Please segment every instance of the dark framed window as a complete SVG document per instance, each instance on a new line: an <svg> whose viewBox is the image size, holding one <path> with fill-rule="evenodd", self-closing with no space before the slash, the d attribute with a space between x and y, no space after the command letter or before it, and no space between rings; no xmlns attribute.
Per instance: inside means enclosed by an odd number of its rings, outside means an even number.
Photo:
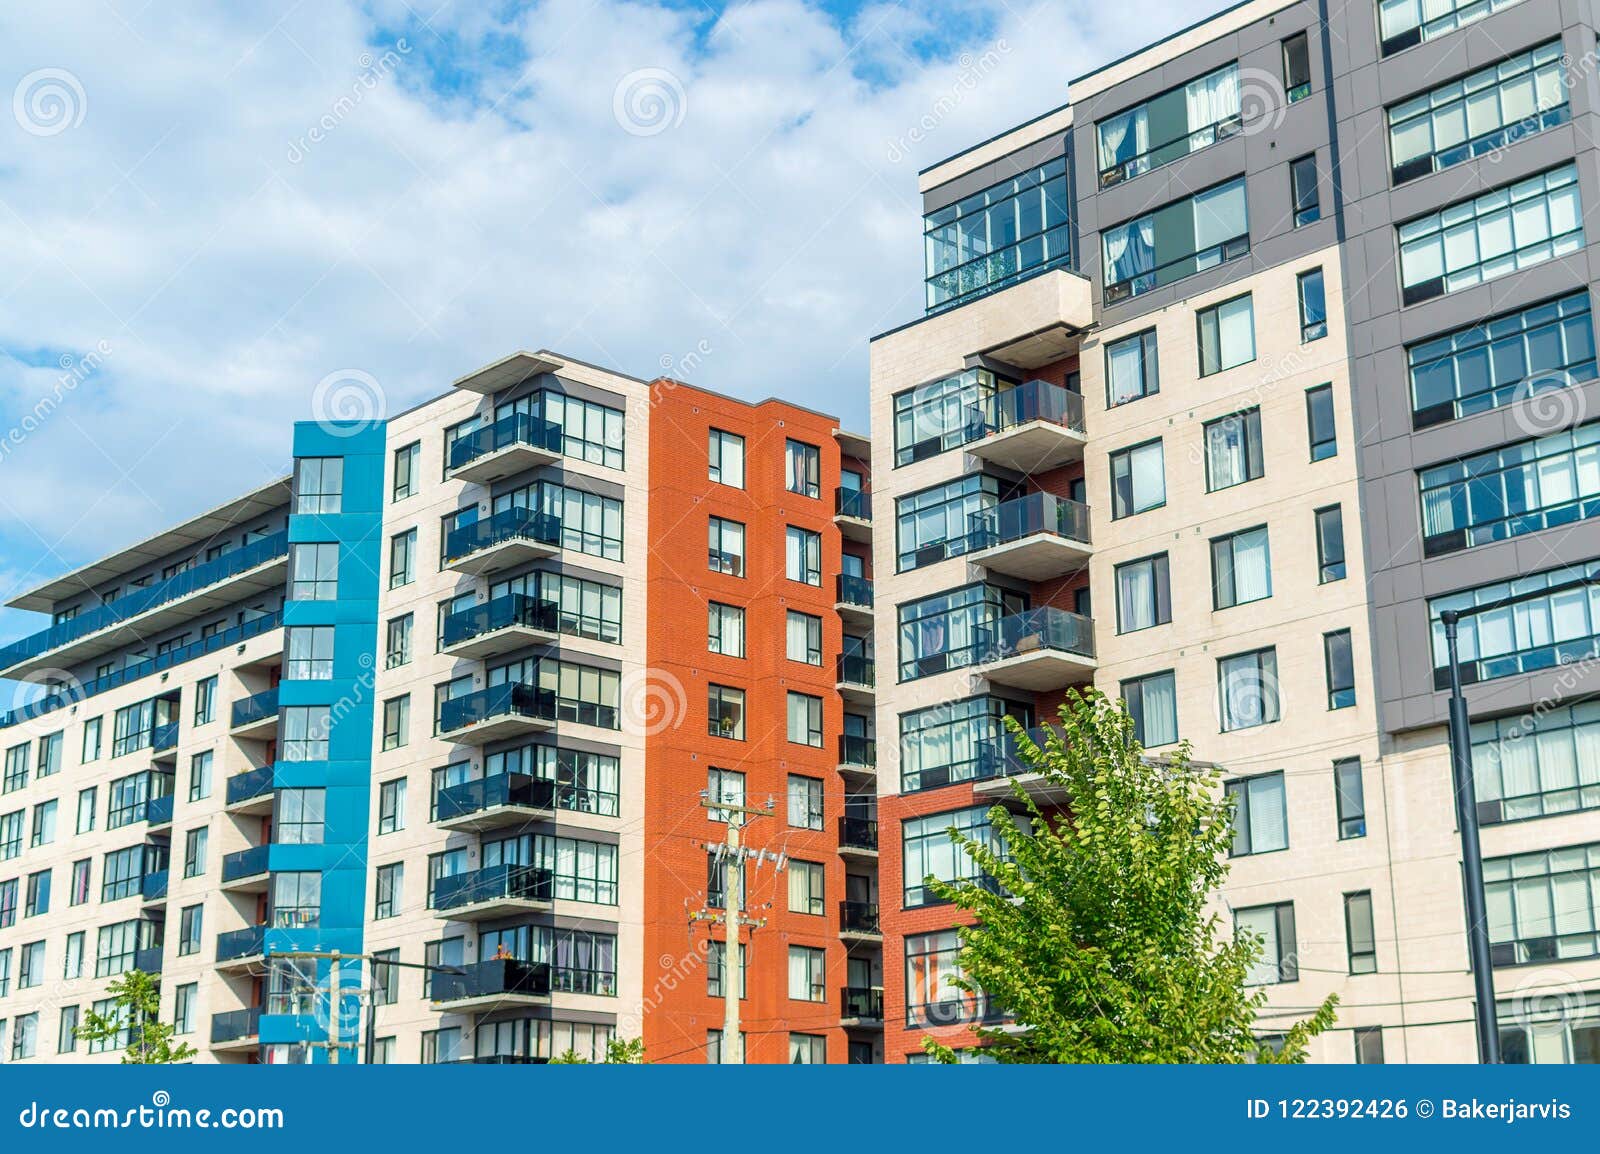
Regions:
<svg viewBox="0 0 1600 1154"><path fill-rule="evenodd" d="M1253 317L1253 298L1250 293L1199 310L1196 314L1199 356L1199 375L1203 377L1255 361L1256 356Z"/></svg>
<svg viewBox="0 0 1600 1154"><path fill-rule="evenodd" d="M708 731L710 735L735 740L745 740L745 691L741 689L712 684L708 686Z"/></svg>
<svg viewBox="0 0 1600 1154"><path fill-rule="evenodd" d="M1346 575L1345 549L1342 522L1342 506L1335 505L1315 510L1319 573L1319 584L1345 579Z"/></svg>
<svg viewBox="0 0 1600 1154"><path fill-rule="evenodd" d="M1377 969L1375 934L1372 900L1370 890L1344 894L1344 909L1350 974L1354 975L1374 973Z"/></svg>
<svg viewBox="0 0 1600 1154"><path fill-rule="evenodd" d="M1205 452L1207 491L1212 492L1261 478L1265 469L1259 406L1250 409L1205 423L1203 427L1203 440Z"/></svg>
<svg viewBox="0 0 1600 1154"><path fill-rule="evenodd" d="M1156 330L1152 328L1106 344L1107 407L1112 407L1160 392Z"/></svg>
<svg viewBox="0 0 1600 1154"><path fill-rule="evenodd" d="M1122 681L1120 685L1121 696L1133 721L1135 739L1147 749L1174 743L1179 739L1178 730L1174 671L1168 670Z"/></svg>
<svg viewBox="0 0 1600 1154"><path fill-rule="evenodd" d="M1310 58L1308 34L1303 31L1282 41L1281 46L1284 85L1287 103L1295 103L1311 94Z"/></svg>
<svg viewBox="0 0 1600 1154"><path fill-rule="evenodd" d="M1384 1064L1383 1031L1382 1026L1356 1027L1354 1031L1355 1059L1356 1064Z"/></svg>
<svg viewBox="0 0 1600 1154"><path fill-rule="evenodd" d="M1306 400L1310 461L1315 462L1334 457L1338 451L1336 426L1332 388L1331 383L1316 386L1306 391Z"/></svg>
<svg viewBox="0 0 1600 1154"><path fill-rule="evenodd" d="M1117 607L1117 628L1119 633L1128 633L1171 622L1171 604L1169 558L1166 552L1117 565L1114 570Z"/></svg>
<svg viewBox="0 0 1600 1154"><path fill-rule="evenodd" d="M1262 940L1262 949L1247 978L1248 985L1278 984L1298 981L1298 955L1293 902L1259 906L1235 911L1236 934L1250 933Z"/></svg>
<svg viewBox="0 0 1600 1154"><path fill-rule="evenodd" d="M1320 267L1297 275L1297 294L1301 332L1301 343L1308 343L1326 336L1328 331L1324 273Z"/></svg>
<svg viewBox="0 0 1600 1154"><path fill-rule="evenodd" d="M1328 695L1328 706L1330 710L1352 707L1356 704L1356 694L1351 631L1346 629L1324 634L1324 641Z"/></svg>
<svg viewBox="0 0 1600 1154"><path fill-rule="evenodd" d="M1211 539L1213 601L1214 609L1219 610L1270 598L1272 594L1270 551L1268 529L1263 525Z"/></svg>
<svg viewBox="0 0 1600 1154"><path fill-rule="evenodd" d="M1320 219L1320 202L1317 166L1315 154L1310 154L1290 161L1291 194L1294 213L1294 224L1297 229Z"/></svg>
<svg viewBox="0 0 1600 1154"><path fill-rule="evenodd" d="M820 450L815 446L788 438L785 444L785 483L787 491L811 498L818 498L820 494Z"/></svg>
<svg viewBox="0 0 1600 1154"><path fill-rule="evenodd" d="M1277 669L1275 648L1269 647L1218 659L1219 700L1222 732L1230 732L1276 722L1280 718Z"/></svg>
<svg viewBox="0 0 1600 1154"><path fill-rule="evenodd" d="M1347 840L1366 836L1366 822L1362 765L1358 757L1339 759L1333 763L1335 785L1338 832L1340 840Z"/></svg>
<svg viewBox="0 0 1600 1154"><path fill-rule="evenodd" d="M1230 856L1247 856L1287 849L1289 845L1284 772L1276 772L1225 782L1225 794L1232 800L1234 836Z"/></svg>
<svg viewBox="0 0 1600 1154"><path fill-rule="evenodd" d="M1160 507L1166 504L1163 441L1158 438L1111 453L1110 459L1113 511L1113 519L1119 519Z"/></svg>

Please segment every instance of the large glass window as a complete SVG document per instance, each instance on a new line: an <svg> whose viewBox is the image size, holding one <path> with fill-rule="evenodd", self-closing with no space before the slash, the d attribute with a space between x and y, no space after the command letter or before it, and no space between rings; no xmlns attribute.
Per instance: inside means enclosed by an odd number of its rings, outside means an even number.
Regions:
<svg viewBox="0 0 1600 1154"><path fill-rule="evenodd" d="M785 532L785 575L790 580L816 586L821 585L821 535L817 532L794 526L787 526Z"/></svg>
<svg viewBox="0 0 1600 1154"><path fill-rule="evenodd" d="M1168 555L1164 553L1115 566L1114 570L1117 605L1117 627L1119 633L1128 633L1171 622L1170 568Z"/></svg>
<svg viewBox="0 0 1600 1154"><path fill-rule="evenodd" d="M978 583L899 606L899 679L909 680L971 665L982 658L986 635L1000 618L1026 611L1027 603L1024 595Z"/></svg>
<svg viewBox="0 0 1600 1154"><path fill-rule="evenodd" d="M551 571L537 571L490 584L489 599L493 601L512 595L527 596L553 606L556 617L556 630L564 635L580 637L620 644L622 633L622 595L620 587L570 574Z"/></svg>
<svg viewBox="0 0 1600 1154"><path fill-rule="evenodd" d="M1380 0L1378 5L1382 54L1386 56L1450 32L1518 2L1518 0Z"/></svg>
<svg viewBox="0 0 1600 1154"><path fill-rule="evenodd" d="M986 369L969 369L959 374L930 382L898 394L893 397L895 465L900 467L962 445L974 439L974 428L981 428L994 396L1003 384Z"/></svg>
<svg viewBox="0 0 1600 1154"><path fill-rule="evenodd" d="M1152 328L1109 343L1105 346L1108 406L1114 406L1159 393L1159 374L1156 335L1156 330Z"/></svg>
<svg viewBox="0 0 1600 1154"><path fill-rule="evenodd" d="M327 706L284 706L280 712L281 734L280 758L287 762L326 761L329 756L329 735L330 731L329 710Z"/></svg>
<svg viewBox="0 0 1600 1154"><path fill-rule="evenodd" d="M1106 303L1114 303L1245 255L1249 250L1248 211L1243 177L1175 202L1151 213L1101 232Z"/></svg>
<svg viewBox="0 0 1600 1154"><path fill-rule="evenodd" d="M990 1015L989 1003L985 995L960 988L954 983L965 976L958 960L961 946L957 931L953 929L918 935L908 935L905 939L905 996L908 1027L941 1026L988 1019Z"/></svg>
<svg viewBox="0 0 1600 1154"><path fill-rule="evenodd" d="M1590 844L1484 860L1484 873L1492 964L1499 966L1594 957L1600 952L1600 844Z"/></svg>
<svg viewBox="0 0 1600 1154"><path fill-rule="evenodd" d="M969 854L952 839L952 831L984 844L997 853L1003 852L1003 845L988 822L988 806L978 806L956 811L909 819L902 824L903 852L904 906L909 907L930 904L939 900L925 882L929 876L948 882L975 880L984 876Z"/></svg>
<svg viewBox="0 0 1600 1154"><path fill-rule="evenodd" d="M1000 481L995 477L981 473L972 473L943 484L911 494L896 500L897 563L901 572L970 552L985 545L984 535L973 533L975 516L1000 502Z"/></svg>
<svg viewBox="0 0 1600 1154"><path fill-rule="evenodd" d="M1001 763L1001 745L1006 733L1003 718L1011 715L1026 729L1033 725L1033 706L992 697L975 697L901 714L899 720L900 734L901 792L910 792L993 776Z"/></svg>
<svg viewBox="0 0 1600 1154"><path fill-rule="evenodd" d="M339 545L332 543L292 544L290 552L289 600L337 600Z"/></svg>
<svg viewBox="0 0 1600 1154"><path fill-rule="evenodd" d="M1238 132L1242 128L1238 63L1232 62L1183 86L1171 89L1133 108L1100 121L1097 125L1097 144L1100 186L1106 187L1165 165Z"/></svg>
<svg viewBox="0 0 1600 1154"><path fill-rule="evenodd" d="M1278 681L1275 648L1267 648L1218 659L1219 701L1223 732L1228 732L1275 722L1279 719Z"/></svg>
<svg viewBox="0 0 1600 1154"><path fill-rule="evenodd" d="M1283 903L1235 910L1236 935L1252 934L1261 940L1262 949L1247 978L1247 984L1256 985L1292 982L1298 980L1298 954L1293 903Z"/></svg>
<svg viewBox="0 0 1600 1154"><path fill-rule="evenodd" d="M1175 743L1178 739L1178 731L1174 672L1169 670L1123 681L1120 688L1122 698L1133 721L1135 739L1147 749Z"/></svg>
<svg viewBox="0 0 1600 1154"><path fill-rule="evenodd" d="M1268 598L1272 595L1270 552L1267 526L1260 526L1212 539L1211 544L1213 599L1214 608L1219 610Z"/></svg>
<svg viewBox="0 0 1600 1154"><path fill-rule="evenodd" d="M1162 506L1166 503L1163 443L1158 439L1112 453L1110 458L1113 510L1113 518L1121 518Z"/></svg>
<svg viewBox="0 0 1600 1154"><path fill-rule="evenodd" d="M334 628L330 626L299 626L286 629L287 658L283 677L288 680L325 680L333 678L334 644Z"/></svg>
<svg viewBox="0 0 1600 1154"><path fill-rule="evenodd" d="M300 514L335 514L341 511L342 499L343 457L298 458L295 465L295 513Z"/></svg>
<svg viewBox="0 0 1600 1154"><path fill-rule="evenodd" d="M1600 808L1600 701L1589 701L1555 708L1536 714L1473 723L1471 732L1479 821L1490 824Z"/></svg>
<svg viewBox="0 0 1600 1154"><path fill-rule="evenodd" d="M624 467L626 428L626 413L622 410L550 390L543 390L538 396L544 418L556 424L562 433L562 455L619 470ZM496 409L497 420L508 415L508 406L502 405Z"/></svg>
<svg viewBox="0 0 1600 1154"><path fill-rule="evenodd" d="M1582 217L1575 166L1570 164L1400 225L1398 231L1403 303L1408 305L1491 280L1583 248Z"/></svg>
<svg viewBox="0 0 1600 1154"><path fill-rule="evenodd" d="M785 445L785 485L787 491L812 498L820 497L820 451L816 446L787 438Z"/></svg>
<svg viewBox="0 0 1600 1154"><path fill-rule="evenodd" d="M1070 258L1069 202L1065 158L1055 158L1023 174L980 191L924 217L928 312L950 307L1018 281L1031 273L1067 264Z"/></svg>
<svg viewBox="0 0 1600 1154"><path fill-rule="evenodd" d="M1503 677L1585 659L1596 651L1596 637L1600 632L1600 585L1577 586L1514 605L1461 616L1458 628L1459 652L1464 678L1469 682ZM1446 686L1447 657L1444 631L1438 615L1445 609L1463 610L1509 597L1585 581L1595 562L1546 571L1429 600L1436 686Z"/></svg>
<svg viewBox="0 0 1600 1154"><path fill-rule="evenodd" d="M1256 355L1253 322L1253 296L1247 294L1200 310L1197 315L1199 361L1199 375L1205 376L1254 361Z"/></svg>
<svg viewBox="0 0 1600 1154"><path fill-rule="evenodd" d="M714 482L742 489L744 485L745 440L742 436L713 428L709 432L709 478Z"/></svg>
<svg viewBox="0 0 1600 1154"><path fill-rule="evenodd" d="M1284 774L1280 771L1228 782L1225 787L1226 795L1232 800L1234 836L1231 852L1234 857L1288 849L1288 840Z"/></svg>
<svg viewBox="0 0 1600 1154"><path fill-rule="evenodd" d="M1205 423L1203 429L1206 461L1207 491L1215 491L1257 479L1263 475L1264 461L1259 407Z"/></svg>

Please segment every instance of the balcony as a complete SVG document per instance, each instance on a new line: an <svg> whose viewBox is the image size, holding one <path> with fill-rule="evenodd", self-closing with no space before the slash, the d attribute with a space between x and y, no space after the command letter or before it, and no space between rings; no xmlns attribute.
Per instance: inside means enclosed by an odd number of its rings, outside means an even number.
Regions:
<svg viewBox="0 0 1600 1154"><path fill-rule="evenodd" d="M557 423L520 411L459 438L451 447L447 464L450 478L486 485L533 468L553 463L561 459L562 429Z"/></svg>
<svg viewBox="0 0 1600 1154"><path fill-rule="evenodd" d="M485 660L533 645L555 641L558 636L559 604L519 594L510 594L450 615L444 622L441 638L442 653L454 658Z"/></svg>
<svg viewBox="0 0 1600 1154"><path fill-rule="evenodd" d="M870 578L842 573L837 576L837 587L835 609L845 621L860 625L871 624L873 608L873 584Z"/></svg>
<svg viewBox="0 0 1600 1154"><path fill-rule="evenodd" d="M146 872L142 877L140 890L142 903L146 905L157 905L165 902L168 894L169 874L168 869Z"/></svg>
<svg viewBox="0 0 1600 1154"><path fill-rule="evenodd" d="M271 812L274 799L274 767L270 764L233 775L226 783L225 805L227 812L242 815L259 815Z"/></svg>
<svg viewBox="0 0 1600 1154"><path fill-rule="evenodd" d="M875 771L876 759L876 739L856 735L842 734L839 740L839 769L844 772L871 773Z"/></svg>
<svg viewBox="0 0 1600 1154"><path fill-rule="evenodd" d="M973 791L975 799L1004 803L1014 800L1013 782L1021 785L1036 803L1044 807L1063 807L1070 800L1066 792L1031 770L1022 760L1017 750L1017 738L1007 733L995 739L980 753L981 779L974 781ZM1038 726L1025 731L1028 738L1043 749L1056 727Z"/></svg>
<svg viewBox="0 0 1600 1154"><path fill-rule="evenodd" d="M259 1025L262 1009L258 1006L245 1009L213 1014L209 1047L214 1050L225 1051L253 1050L259 1047Z"/></svg>
<svg viewBox="0 0 1600 1154"><path fill-rule="evenodd" d="M551 815L554 811L556 782L521 774L501 774L445 788L438 795L434 821L440 828L454 832L476 832L511 827L520 827L537 818Z"/></svg>
<svg viewBox="0 0 1600 1154"><path fill-rule="evenodd" d="M1054 268L1027 277L1002 289L955 303L891 335L916 350L953 347L969 357L985 356L1025 369L1061 361L1076 349L1084 332L1095 323L1089 279L1066 269ZM912 356L912 348L900 355Z"/></svg>
<svg viewBox="0 0 1600 1154"><path fill-rule="evenodd" d="M841 937L862 940L881 940L881 935L878 904L855 901L841 901L840 906L840 929Z"/></svg>
<svg viewBox="0 0 1600 1154"><path fill-rule="evenodd" d="M500 865L435 879L432 886L431 901L436 917L444 920L474 922L551 909L553 897L553 874L551 870L529 866Z"/></svg>
<svg viewBox="0 0 1600 1154"><path fill-rule="evenodd" d="M878 854L878 821L874 818L844 816L839 819L839 851L843 855L876 858Z"/></svg>
<svg viewBox="0 0 1600 1154"><path fill-rule="evenodd" d="M446 536L443 566L462 575L483 576L558 553L561 540L561 524L557 517L528 508L514 507L454 530Z"/></svg>
<svg viewBox="0 0 1600 1154"><path fill-rule="evenodd" d="M463 967L460 974L438 973L431 975L431 1001L438 1009L451 1012L470 1012L548 1003L551 990L550 966L546 963L531 964L512 959L495 959Z"/></svg>
<svg viewBox="0 0 1600 1154"><path fill-rule="evenodd" d="M440 737L451 742L476 745L547 731L555 727L556 700L554 691L520 683L506 683L444 702L440 711Z"/></svg>
<svg viewBox="0 0 1600 1154"><path fill-rule="evenodd" d="M164 950L162 946L158 945L138 950L134 956L134 969L142 973L153 975L158 975L162 973L164 964L163 960Z"/></svg>
<svg viewBox="0 0 1600 1154"><path fill-rule="evenodd" d="M152 730L151 743L151 752L152 760L162 761L175 760L180 733L179 723L175 721L155 725Z"/></svg>
<svg viewBox="0 0 1600 1154"><path fill-rule="evenodd" d="M279 690L275 687L234 702L231 709L230 732L234 737L255 740L271 740L277 735L279 714Z"/></svg>
<svg viewBox="0 0 1600 1154"><path fill-rule="evenodd" d="M883 989L879 987L846 987L841 990L841 1026L881 1026L883 1015Z"/></svg>
<svg viewBox="0 0 1600 1154"><path fill-rule="evenodd" d="M974 415L967 451L990 463L1026 474L1047 472L1082 458L1086 439L1083 398L1060 386L1035 379L994 393Z"/></svg>
<svg viewBox="0 0 1600 1154"><path fill-rule="evenodd" d="M875 664L872 658L858 653L844 653L837 658L836 686L844 700L862 704L872 703L874 691Z"/></svg>
<svg viewBox="0 0 1600 1154"><path fill-rule="evenodd" d="M287 576L288 532L281 532L192 567L165 580L135 590L1 649L0 673L14 679L47 669L79 666L171 627L268 590L282 591Z"/></svg>
<svg viewBox="0 0 1600 1154"><path fill-rule="evenodd" d="M217 969L224 971L259 970L265 962L266 926L252 926L243 929L221 933L217 937Z"/></svg>
<svg viewBox="0 0 1600 1154"><path fill-rule="evenodd" d="M870 541L872 533L871 494L865 491L839 489L836 493L834 521L846 539L862 542Z"/></svg>
<svg viewBox="0 0 1600 1154"><path fill-rule="evenodd" d="M266 891L269 884L269 865L270 845L260 845L225 855L222 860L221 887L224 891L234 893L257 893Z"/></svg>
<svg viewBox="0 0 1600 1154"><path fill-rule="evenodd" d="M1003 618L978 630L978 649L984 662L980 672L993 683L1036 692L1054 691L1092 679L1096 666L1092 619L1056 608L1042 607Z"/></svg>
<svg viewBox="0 0 1600 1154"><path fill-rule="evenodd" d="M1018 499L1003 502L972 517L975 554L971 559L995 573L1005 574L1030 582L1041 582L1067 576L1084 568L1090 558L1088 505L1038 491Z"/></svg>
<svg viewBox="0 0 1600 1154"><path fill-rule="evenodd" d="M170 826L173 820L174 812L174 799L170 791L173 782L168 777L167 784L169 792L162 796L151 797L146 804L146 820L150 827Z"/></svg>

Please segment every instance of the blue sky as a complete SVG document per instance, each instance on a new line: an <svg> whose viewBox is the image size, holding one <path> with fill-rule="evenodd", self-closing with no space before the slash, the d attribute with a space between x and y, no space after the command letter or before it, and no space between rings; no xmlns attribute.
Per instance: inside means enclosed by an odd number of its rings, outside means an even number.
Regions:
<svg viewBox="0 0 1600 1154"><path fill-rule="evenodd" d="M1066 100L1066 80L1204 14L1174 0L1118 6L985 0L933 4L556 0L533 4L275 2L245 5L55 0L0 9L0 77L14 98L0 135L0 599L287 471L291 421L308 418L317 381L351 369L371 375L390 414L444 390L453 378L520 347L547 347L645 378L701 348L695 382L751 399L781 394L831 411L864 430L868 336L917 316L922 298L916 170ZM0 640L39 628L35 617L0 611Z"/></svg>

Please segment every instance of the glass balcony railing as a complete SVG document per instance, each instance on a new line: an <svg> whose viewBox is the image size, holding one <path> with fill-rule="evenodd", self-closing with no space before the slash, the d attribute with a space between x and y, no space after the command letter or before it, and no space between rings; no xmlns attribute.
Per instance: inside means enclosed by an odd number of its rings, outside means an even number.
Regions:
<svg viewBox="0 0 1600 1154"><path fill-rule="evenodd" d="M146 974L159 975L163 970L163 947L159 945L138 950L134 956L134 969Z"/></svg>
<svg viewBox="0 0 1600 1154"><path fill-rule="evenodd" d="M883 989L879 987L844 987L841 992L841 1016L846 1018L863 1019L883 1019Z"/></svg>
<svg viewBox="0 0 1600 1154"><path fill-rule="evenodd" d="M837 679L839 683L856 686L870 687L874 686L875 664L873 659L860 654L841 654L837 660Z"/></svg>
<svg viewBox="0 0 1600 1154"><path fill-rule="evenodd" d="M541 810L554 809L556 784L552 779L537 778L522 774L499 774L484 779L462 783L442 789L438 795L435 820L444 821L466 817L494 807L515 807Z"/></svg>
<svg viewBox="0 0 1600 1154"><path fill-rule="evenodd" d="M283 531L229 552L211 561L196 565L167 579L136 590L0 649L0 669L8 668L86 637L275 560L288 557L288 531Z"/></svg>
<svg viewBox="0 0 1600 1154"><path fill-rule="evenodd" d="M258 1036L261 1008L260 1006L212 1015L211 1044L216 1045L231 1043Z"/></svg>
<svg viewBox="0 0 1600 1154"><path fill-rule="evenodd" d="M498 717L522 717L535 720L554 721L556 717L556 696L554 691L520 683L507 683L458 697L444 703L440 710L440 733L457 732Z"/></svg>
<svg viewBox="0 0 1600 1154"><path fill-rule="evenodd" d="M1008 732L987 742L981 750L979 760L979 776L985 778L1014 776L1032 771L1018 753L1018 739ZM1026 736L1042 749L1055 729L1049 726L1038 726L1025 730Z"/></svg>
<svg viewBox="0 0 1600 1154"><path fill-rule="evenodd" d="M250 696L233 703L231 714L231 726L237 728L255 723L276 715L279 711L279 692L276 687Z"/></svg>
<svg viewBox="0 0 1600 1154"><path fill-rule="evenodd" d="M170 752L176 749L178 742L180 729L178 721L171 721L154 726L152 730L151 748L153 752L158 753Z"/></svg>
<svg viewBox="0 0 1600 1154"><path fill-rule="evenodd" d="M435 879L432 888L432 904L434 909L448 911L499 900L550 901L553 895L553 870L523 865L500 865Z"/></svg>
<svg viewBox="0 0 1600 1154"><path fill-rule="evenodd" d="M841 901L840 906L840 928L845 931L861 933L880 933L879 908L877 904L857 901Z"/></svg>
<svg viewBox="0 0 1600 1154"><path fill-rule="evenodd" d="M459 438L451 446L448 468L453 471L463 468L479 458L514 445L524 445L534 449L559 454L562 448L562 429L558 423L523 413L515 413Z"/></svg>
<svg viewBox="0 0 1600 1154"><path fill-rule="evenodd" d="M269 867L270 845L261 845L225 855L222 862L222 881L226 883L241 880L266 873Z"/></svg>
<svg viewBox="0 0 1600 1154"><path fill-rule="evenodd" d="M561 541L561 523L559 517L528 508L514 507L453 530L446 537L443 562L447 565L507 541L522 539L558 549Z"/></svg>
<svg viewBox="0 0 1600 1154"><path fill-rule="evenodd" d="M435 1002L450 1002L502 995L544 996L551 992L551 969L548 963L529 963L513 959L495 959L461 967L461 973L434 973L431 978L431 1000Z"/></svg>
<svg viewBox="0 0 1600 1154"><path fill-rule="evenodd" d="M1046 534L1085 544L1089 543L1089 508L1085 504L1044 492L1036 492L1020 498L1003 502L971 515L970 522L975 550L1009 543L1039 534Z"/></svg>
<svg viewBox="0 0 1600 1154"><path fill-rule="evenodd" d="M872 519L870 493L860 490L851 490L841 489L836 492L836 515L868 521Z"/></svg>
<svg viewBox="0 0 1600 1154"><path fill-rule="evenodd" d="M170 792L163 796L149 798L146 809L146 820L151 825L167 825L172 822L174 814L174 799Z"/></svg>
<svg viewBox="0 0 1600 1154"><path fill-rule="evenodd" d="M839 758L841 764L872 767L876 765L876 744L874 739L857 735L843 734L839 739Z"/></svg>
<svg viewBox="0 0 1600 1154"><path fill-rule="evenodd" d="M839 819L839 838L841 846L860 849L876 850L878 846L878 821L874 818L844 816Z"/></svg>
<svg viewBox="0 0 1600 1154"><path fill-rule="evenodd" d="M983 435L990 435L1036 421L1058 425L1078 433L1085 433L1084 406L1082 397L1062 386L1039 380L1032 380L995 393L987 399L982 411Z"/></svg>
<svg viewBox="0 0 1600 1154"><path fill-rule="evenodd" d="M873 584L870 578L842 573L837 577L837 600L843 604L870 609L873 604Z"/></svg>
<svg viewBox="0 0 1600 1154"><path fill-rule="evenodd" d="M259 957L265 955L266 926L255 926L222 933L217 936L217 959L219 963L245 958Z"/></svg>
<svg viewBox="0 0 1600 1154"><path fill-rule="evenodd" d="M221 649L233 647L253 637L279 628L282 623L282 612L277 610L199 641L171 650L157 657L129 665L118 671L83 683L81 687L75 686L70 694L51 694L0 716L0 729L9 728L76 704L86 698L98 695Z"/></svg>
<svg viewBox="0 0 1600 1154"><path fill-rule="evenodd" d="M1051 607L1042 607L1001 618L996 622L978 628L978 648L986 661L999 661L1037 651L1053 651L1092 659L1095 654L1093 623L1088 617Z"/></svg>
<svg viewBox="0 0 1600 1154"><path fill-rule="evenodd" d="M155 902L163 900L167 897L169 880L169 870L163 869L145 873L141 880L141 898L147 902Z"/></svg>
<svg viewBox="0 0 1600 1154"><path fill-rule="evenodd" d="M233 776L228 780L226 788L226 805L236 805L262 797L273 792L274 768L269 764Z"/></svg>
<svg viewBox="0 0 1600 1154"><path fill-rule="evenodd" d="M505 629L517 626L553 633L557 631L559 620L559 605L555 602L537 599L523 594L510 594L450 615L445 621L442 632L442 646L448 648Z"/></svg>

